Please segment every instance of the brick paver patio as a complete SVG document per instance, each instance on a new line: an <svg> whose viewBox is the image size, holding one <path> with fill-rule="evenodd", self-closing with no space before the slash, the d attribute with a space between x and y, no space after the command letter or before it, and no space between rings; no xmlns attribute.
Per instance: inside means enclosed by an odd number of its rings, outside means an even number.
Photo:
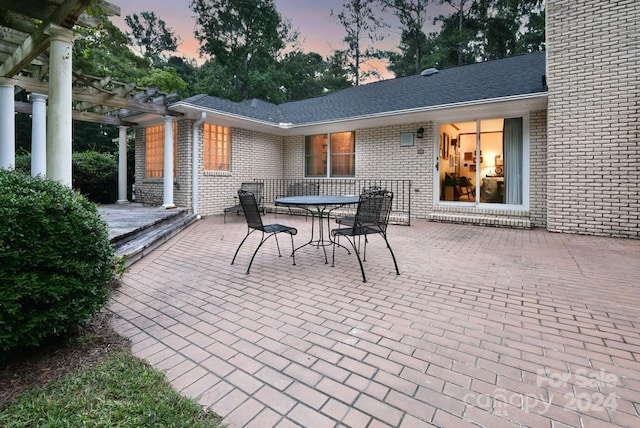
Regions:
<svg viewBox="0 0 640 428"><path fill-rule="evenodd" d="M411 226L390 226L390 239L402 273L397 277L382 239L372 238L367 248L367 283L362 282L356 258L340 249L336 267L326 266L320 249L306 248L297 253L295 267L287 255L279 259L272 239L259 251L249 276L244 273L256 240L247 244L232 267L230 261L247 228L242 217L231 218L226 226L219 216L199 221L131 267L113 297L110 309L116 314L115 329L132 340L133 353L162 370L175 388L223 417L228 427L523 427L640 427L640 241L550 233L543 230L516 230L415 221ZM308 239L311 223L303 218L280 215L276 221L298 227L297 245ZM286 235L279 240L284 253L291 247ZM275 222L273 215L266 215L266 222Z"/></svg>

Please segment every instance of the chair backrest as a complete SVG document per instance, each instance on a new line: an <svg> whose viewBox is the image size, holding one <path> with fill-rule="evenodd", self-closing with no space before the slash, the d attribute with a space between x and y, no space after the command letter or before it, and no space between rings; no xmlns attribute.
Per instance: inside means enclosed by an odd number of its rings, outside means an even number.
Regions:
<svg viewBox="0 0 640 428"><path fill-rule="evenodd" d="M376 232L385 233L387 228L389 218L392 207L393 192L382 189L364 192L360 195L355 220L353 225L354 229L361 227L375 230Z"/></svg>
<svg viewBox="0 0 640 428"><path fill-rule="evenodd" d="M363 188L361 193L370 193L379 191L384 190L384 189L379 186L369 186L371 187L367 187Z"/></svg>
<svg viewBox="0 0 640 428"><path fill-rule="evenodd" d="M264 228L257 201L255 196L252 192L240 189L238 192L238 195L248 227L254 229L263 230Z"/></svg>
<svg viewBox="0 0 640 428"><path fill-rule="evenodd" d="M264 182L243 182L241 185L241 190L245 190L254 194L256 201L259 207L262 206L263 197L264 189Z"/></svg>
<svg viewBox="0 0 640 428"><path fill-rule="evenodd" d="M315 196L319 195L319 190L320 186L319 183L309 182L297 182L293 183L289 186L287 196Z"/></svg>

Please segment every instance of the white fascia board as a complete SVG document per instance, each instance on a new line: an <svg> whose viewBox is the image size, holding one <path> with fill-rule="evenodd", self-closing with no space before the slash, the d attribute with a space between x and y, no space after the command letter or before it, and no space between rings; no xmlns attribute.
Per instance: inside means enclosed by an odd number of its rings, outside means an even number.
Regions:
<svg viewBox="0 0 640 428"><path fill-rule="evenodd" d="M214 109L199 106L181 102L179 102L168 107L169 110L181 112L185 114L188 118L193 118L200 117L201 113L205 112L208 119L210 118L215 124L220 125L258 131L279 135L284 135L281 130L288 129L288 126L281 126L277 123L255 119L245 116Z"/></svg>

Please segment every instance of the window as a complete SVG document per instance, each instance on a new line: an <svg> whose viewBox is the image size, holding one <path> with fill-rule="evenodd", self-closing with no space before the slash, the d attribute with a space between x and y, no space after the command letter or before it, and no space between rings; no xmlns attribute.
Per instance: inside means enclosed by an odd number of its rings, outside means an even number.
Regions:
<svg viewBox="0 0 640 428"><path fill-rule="evenodd" d="M203 135L204 143L204 170L230 171L230 149L231 143L230 128L222 126L205 123Z"/></svg>
<svg viewBox="0 0 640 428"><path fill-rule="evenodd" d="M523 181L525 164L524 153L524 130L522 117L500 118L444 124L440 128L439 170L440 186L440 200L457 202L517 205L524 205L524 185Z"/></svg>
<svg viewBox="0 0 640 428"><path fill-rule="evenodd" d="M164 124L157 125L146 127L146 177L151 178L162 178L164 175ZM177 123L173 122L173 155L174 177L177 173Z"/></svg>
<svg viewBox="0 0 640 428"><path fill-rule="evenodd" d="M341 132L343 133L322 134L307 136L305 138L305 177L355 177L355 132Z"/></svg>

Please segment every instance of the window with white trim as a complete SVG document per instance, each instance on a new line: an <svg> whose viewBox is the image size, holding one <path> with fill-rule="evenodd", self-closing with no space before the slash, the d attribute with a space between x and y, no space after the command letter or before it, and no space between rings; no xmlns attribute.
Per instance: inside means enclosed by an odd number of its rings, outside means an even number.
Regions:
<svg viewBox="0 0 640 428"><path fill-rule="evenodd" d="M305 137L305 177L355 177L355 132L341 132L339 133L310 135Z"/></svg>

